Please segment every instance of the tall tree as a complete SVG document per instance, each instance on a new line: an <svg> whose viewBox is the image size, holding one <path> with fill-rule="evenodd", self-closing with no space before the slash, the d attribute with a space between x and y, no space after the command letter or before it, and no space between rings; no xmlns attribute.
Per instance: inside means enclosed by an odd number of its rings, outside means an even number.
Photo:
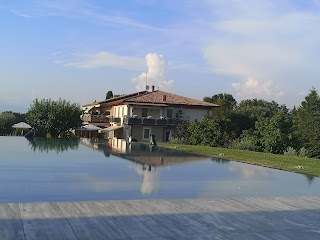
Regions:
<svg viewBox="0 0 320 240"><path fill-rule="evenodd" d="M223 119L228 117L232 110L236 107L237 103L233 96L231 94L225 93L220 93L215 95L214 95L211 97L207 97L207 96L203 98L204 101L216 104L220 106L220 108L216 108L213 115L219 119Z"/></svg>
<svg viewBox="0 0 320 240"><path fill-rule="evenodd" d="M79 104L71 103L65 100L60 99L56 101L49 99L43 99L39 100L37 98L30 107L27 113L27 119L30 124L35 130L37 136L44 136L49 132L53 137L57 137L60 133L65 132L71 128L74 128L80 126L82 122L80 116L82 112Z"/></svg>
<svg viewBox="0 0 320 240"><path fill-rule="evenodd" d="M294 122L295 129L304 142L304 146L307 148L310 157L320 158L320 144L319 146L320 138L320 98L318 93L316 89L312 88L309 93L301 104L298 108L295 113Z"/></svg>
<svg viewBox="0 0 320 240"><path fill-rule="evenodd" d="M114 96L112 91L108 91L106 95L106 100L109 99L113 98Z"/></svg>

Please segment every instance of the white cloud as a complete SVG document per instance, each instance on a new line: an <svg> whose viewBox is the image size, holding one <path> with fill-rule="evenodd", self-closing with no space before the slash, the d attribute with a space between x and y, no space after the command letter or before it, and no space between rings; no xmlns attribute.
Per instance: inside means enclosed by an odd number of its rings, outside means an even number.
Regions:
<svg viewBox="0 0 320 240"><path fill-rule="evenodd" d="M172 80L167 80L166 72L167 64L162 55L159 55L155 53L148 53L145 58L146 58L146 62L148 70L147 72L143 72L140 76L132 79L132 80L136 85L136 90L138 91L145 90L146 84L146 83L151 86L154 85L155 87L159 87L160 90L168 91L172 91L174 86L174 81Z"/></svg>
<svg viewBox="0 0 320 240"><path fill-rule="evenodd" d="M278 89L274 88L271 81L260 82L260 81L255 79L251 77L240 83L232 83L232 86L236 93L237 97L241 99L250 98L262 98L269 99L273 97L278 97L283 95L284 93L283 91Z"/></svg>
<svg viewBox="0 0 320 240"><path fill-rule="evenodd" d="M78 59L74 61L67 63L64 64L65 66L79 68L93 68L112 67L125 69L134 70L138 71L143 69L145 65L144 63L144 59L142 58L127 56L121 56L113 54L109 52L102 51L97 53L91 54L87 54L77 55Z"/></svg>
<svg viewBox="0 0 320 240"><path fill-rule="evenodd" d="M320 21L319 8L296 6L294 2L288 1L263 0L257 1L249 0L244 3L234 0L228 1L215 1L211 2L218 19L212 20L212 32L211 39L204 49L204 56L211 67L212 71L219 74L228 74L237 79L232 85L237 94L243 98L256 97L271 99L277 99L285 93L296 91L296 95L305 86L306 81L311 83L316 82L320 72L317 61L319 50L320 33L314 29L320 29Z"/></svg>

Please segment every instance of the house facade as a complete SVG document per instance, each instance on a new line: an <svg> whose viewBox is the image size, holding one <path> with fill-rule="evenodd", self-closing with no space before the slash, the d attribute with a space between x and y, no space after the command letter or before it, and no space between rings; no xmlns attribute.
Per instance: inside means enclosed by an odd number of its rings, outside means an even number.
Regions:
<svg viewBox="0 0 320 240"><path fill-rule="evenodd" d="M201 121L204 116L213 114L213 109L220 106L213 104L181 96L171 93L158 90L156 92L152 86L151 91L145 91L139 92L85 105L83 107L84 113L82 116L83 123L91 124L103 128L100 132L104 133L104 138L115 138L128 140L129 137L138 141L148 141L151 134L155 135L157 141L167 141L171 138L175 137L177 125L186 120L192 122L197 120Z"/></svg>

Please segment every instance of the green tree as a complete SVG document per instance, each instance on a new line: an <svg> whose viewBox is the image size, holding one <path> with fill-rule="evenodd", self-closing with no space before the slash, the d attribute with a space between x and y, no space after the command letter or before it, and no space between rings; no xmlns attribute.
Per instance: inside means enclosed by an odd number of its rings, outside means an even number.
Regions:
<svg viewBox="0 0 320 240"><path fill-rule="evenodd" d="M268 117L260 118L256 123L254 134L258 137L260 145L263 151L272 153L281 154L290 146L295 146L295 141L293 133L293 125L292 120L289 115L281 111L279 111L274 115L270 118Z"/></svg>
<svg viewBox="0 0 320 240"><path fill-rule="evenodd" d="M113 98L114 96L112 91L108 91L106 95L106 100L109 99Z"/></svg>
<svg viewBox="0 0 320 240"><path fill-rule="evenodd" d="M299 136L303 141L303 145L308 151L310 157L320 158L320 144L319 146L320 138L320 98L318 93L316 89L312 88L309 93L301 104L295 112L294 117L294 122L295 130Z"/></svg>
<svg viewBox="0 0 320 240"><path fill-rule="evenodd" d="M189 121L183 121L183 123L177 125L176 136L177 139L182 143L188 143L190 136L189 125L190 125Z"/></svg>
<svg viewBox="0 0 320 240"><path fill-rule="evenodd" d="M16 120L16 119L15 115L11 112L4 112L0 113L0 135L8 135L12 133L13 131L12 125L15 124Z"/></svg>
<svg viewBox="0 0 320 240"><path fill-rule="evenodd" d="M216 104L220 106L220 107L215 109L214 112L214 116L219 119L223 119L227 118L232 111L233 111L237 104L237 102L231 94L225 93L221 93L214 95L211 97L207 97L207 96L203 98L204 101Z"/></svg>
<svg viewBox="0 0 320 240"><path fill-rule="evenodd" d="M290 112L285 105L280 105L274 101L271 102L259 99L247 99L249 100L244 100L239 103L235 109L230 115L230 121L231 123L228 130L234 132L237 137L241 135L244 130L254 130L256 122L261 118L265 118L266 117L270 118L280 111L286 113Z"/></svg>
<svg viewBox="0 0 320 240"><path fill-rule="evenodd" d="M81 125L82 121L81 122L80 116L82 112L79 104L71 103L65 100L60 99L56 101L49 99L42 99L40 100L36 99L30 107L27 113L27 120L30 124L35 130L36 136L44 136L49 132L53 137L57 137L61 133L65 132L71 128L75 128Z"/></svg>
<svg viewBox="0 0 320 240"><path fill-rule="evenodd" d="M190 133L189 142L189 143L193 145L214 146L219 146L221 142L222 133L221 132L221 128L217 121L217 120L212 117L206 115L200 123L196 121L190 124L188 128Z"/></svg>

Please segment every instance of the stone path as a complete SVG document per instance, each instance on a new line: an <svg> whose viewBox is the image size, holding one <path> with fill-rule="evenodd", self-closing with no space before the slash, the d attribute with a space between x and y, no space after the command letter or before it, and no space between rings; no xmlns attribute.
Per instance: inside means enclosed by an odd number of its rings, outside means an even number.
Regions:
<svg viewBox="0 0 320 240"><path fill-rule="evenodd" d="M292 198L275 197L271 198L220 198L198 199L154 200L101 201L79 202L0 204L0 240L32 240L36 239L53 240L83 240L87 239L98 240L116 239L121 240L167 240L213 240L217 239L240 240L260 239L285 240L320 239L320 197L296 197Z"/></svg>

